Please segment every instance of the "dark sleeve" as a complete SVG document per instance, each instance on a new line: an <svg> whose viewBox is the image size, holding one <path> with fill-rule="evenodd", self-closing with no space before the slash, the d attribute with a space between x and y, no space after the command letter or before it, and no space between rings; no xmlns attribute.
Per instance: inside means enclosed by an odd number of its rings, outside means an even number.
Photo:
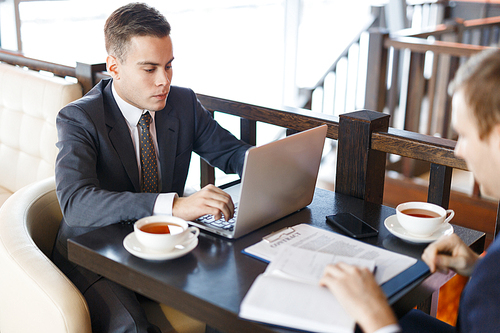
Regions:
<svg viewBox="0 0 500 333"><path fill-rule="evenodd" d="M486 255L477 263L469 281L463 290L460 302L457 324L458 332L476 333L483 332L498 332L500 325L500 286L499 282L500 278L500 240L496 239L489 247Z"/></svg>

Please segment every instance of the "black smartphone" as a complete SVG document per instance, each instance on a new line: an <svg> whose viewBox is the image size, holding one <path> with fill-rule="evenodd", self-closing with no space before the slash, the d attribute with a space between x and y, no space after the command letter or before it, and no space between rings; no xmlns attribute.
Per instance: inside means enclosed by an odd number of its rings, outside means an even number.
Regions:
<svg viewBox="0 0 500 333"><path fill-rule="evenodd" d="M350 236L354 238L361 238L377 236L378 231L368 224L362 220L355 216L350 213L338 213L340 214L330 215L326 217L327 223L336 226Z"/></svg>

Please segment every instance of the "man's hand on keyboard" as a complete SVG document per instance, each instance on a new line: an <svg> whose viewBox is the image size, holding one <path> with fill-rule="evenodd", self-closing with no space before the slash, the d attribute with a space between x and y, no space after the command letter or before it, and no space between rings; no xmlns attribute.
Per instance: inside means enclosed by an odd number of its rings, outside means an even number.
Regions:
<svg viewBox="0 0 500 333"><path fill-rule="evenodd" d="M213 215L216 219L220 219L223 213L225 219L228 220L232 218L234 213L234 205L230 196L226 193L213 185L206 185L203 189L188 197L181 197L174 199L173 208L173 215L181 218L190 221L207 214Z"/></svg>

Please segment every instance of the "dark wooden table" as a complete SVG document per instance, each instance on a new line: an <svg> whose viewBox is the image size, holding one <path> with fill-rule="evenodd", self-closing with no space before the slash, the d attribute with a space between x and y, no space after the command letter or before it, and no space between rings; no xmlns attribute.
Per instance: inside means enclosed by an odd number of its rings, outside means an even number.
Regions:
<svg viewBox="0 0 500 333"><path fill-rule="evenodd" d="M407 243L391 235L383 225L385 218L396 213L393 208L370 203L348 196L324 190L317 189L312 204L304 209L234 241L201 232L198 247L184 257L168 261L149 261L135 257L127 252L122 244L124 238L133 231L132 226L119 224L108 226L70 240L68 246L70 260L152 299L177 309L224 332L291 332L292 330L265 325L243 320L238 317L240 303L256 277L266 269L265 263L241 253L243 249L259 241L265 236L284 227L304 223L308 223L329 230L333 230L325 222L325 216L341 212L351 212L366 221L379 230L378 237L367 238L365 242L400 253L419 258L426 245ZM405 285L405 281L393 281L392 289L400 284L399 291L389 296L389 301L398 315L402 315L415 306L429 299L452 275L432 274L427 273L409 285ZM479 253L484 249L485 233L454 226L456 233L470 246Z"/></svg>

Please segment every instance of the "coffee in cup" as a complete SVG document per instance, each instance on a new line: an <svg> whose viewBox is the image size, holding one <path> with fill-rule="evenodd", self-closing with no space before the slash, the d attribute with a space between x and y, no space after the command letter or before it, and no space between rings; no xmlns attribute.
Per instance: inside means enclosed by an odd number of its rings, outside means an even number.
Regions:
<svg viewBox="0 0 500 333"><path fill-rule="evenodd" d="M189 227L188 223L182 219L172 216L151 216L140 219L134 223L134 232L137 239L142 245L149 249L157 251L166 252L171 251L178 245L185 246L199 236L199 229L195 227Z"/></svg>
<svg viewBox="0 0 500 333"><path fill-rule="evenodd" d="M408 202L400 204L396 208L396 213L399 224L405 229L416 236L423 237L427 237L431 235L440 227L444 224L449 222L454 217L454 210L447 210L435 204L424 202Z"/></svg>

